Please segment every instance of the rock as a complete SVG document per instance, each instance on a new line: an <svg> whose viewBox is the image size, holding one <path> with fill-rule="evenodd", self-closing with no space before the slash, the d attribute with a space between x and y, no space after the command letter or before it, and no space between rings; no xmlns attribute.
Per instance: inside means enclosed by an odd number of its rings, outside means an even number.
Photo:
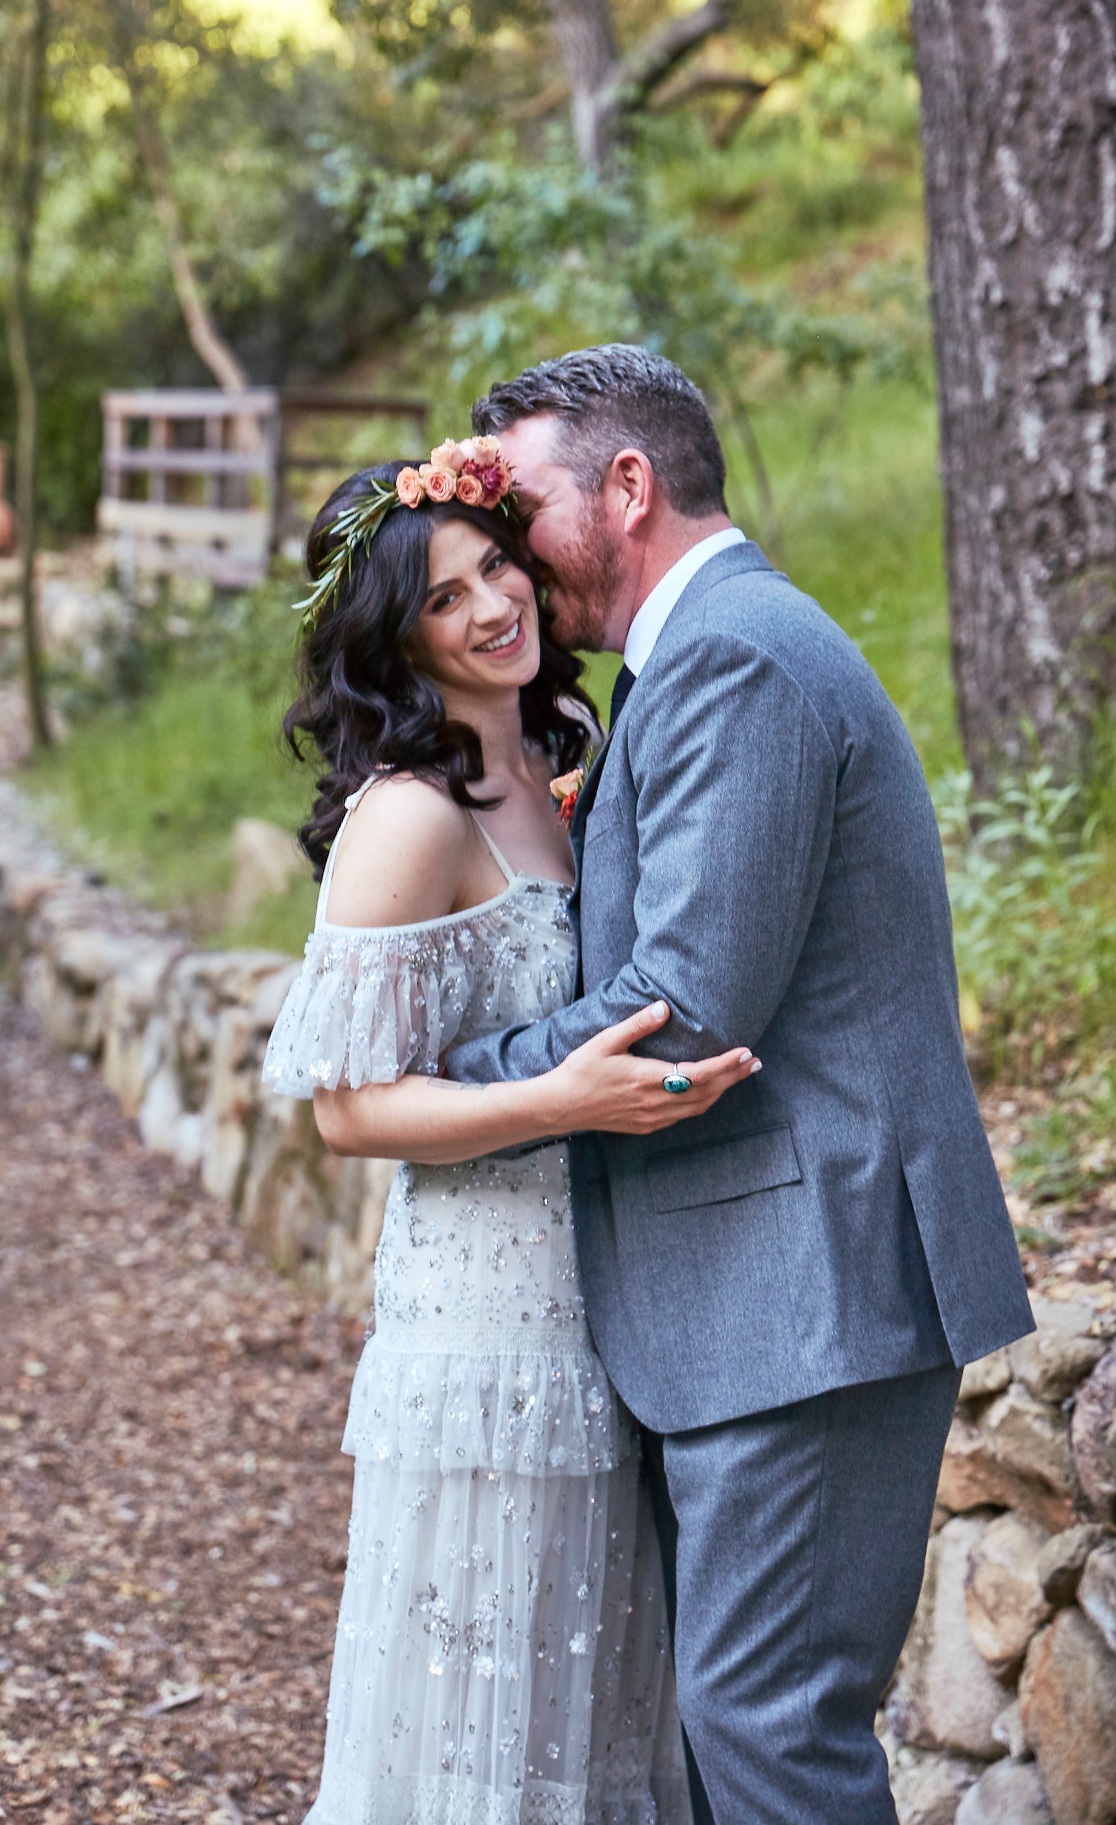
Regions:
<svg viewBox="0 0 1116 1825"><path fill-rule="evenodd" d="M1064 1530L1073 1522L1073 1506L1068 1494L1055 1493L1043 1482L997 1459L986 1431L959 1417L954 1417L948 1437L938 1487L938 1502L954 1515L985 1506L1016 1509L1052 1531Z"/></svg>
<svg viewBox="0 0 1116 1825"><path fill-rule="evenodd" d="M1090 1372L1105 1351L1104 1342L1086 1334L1097 1319L1097 1309L1089 1300L1053 1301L1035 1295L1030 1299L1038 1330L1014 1343L1008 1349L1012 1374L1038 1399L1057 1403L1068 1397Z"/></svg>
<svg viewBox="0 0 1116 1825"><path fill-rule="evenodd" d="M1070 1496L1074 1486L1074 1473L1066 1421L1060 1412L1039 1400L1016 1384L994 1400L982 1418L981 1428L997 1461L1024 1477L1036 1479L1060 1495Z"/></svg>
<svg viewBox="0 0 1116 1825"><path fill-rule="evenodd" d="M1028 1745L1035 1754L1056 1825L1110 1825L1116 1817L1116 1662L1089 1621L1075 1608L1059 1610L1052 1623L1035 1638L1028 1652L1020 1689L1023 1723Z"/></svg>
<svg viewBox="0 0 1116 1825"><path fill-rule="evenodd" d="M101 1071L105 1081L120 1101L126 1115L136 1117L146 1091L147 1028L161 998L162 987L173 964L182 953L182 943L169 941L138 946L125 968L104 984L96 1013L101 1043Z"/></svg>
<svg viewBox="0 0 1116 1825"><path fill-rule="evenodd" d="M155 1015L144 1030L139 1071L144 1087L137 1115L142 1144L150 1151L173 1154L175 1150L175 1131L183 1106L175 1057L174 1039L170 1022L165 1015Z"/></svg>
<svg viewBox="0 0 1116 1825"><path fill-rule="evenodd" d="M134 938L103 929L86 928L62 931L53 948L54 963L60 974L80 990L93 990L109 977L126 969L131 959L135 944Z"/></svg>
<svg viewBox="0 0 1116 1825"><path fill-rule="evenodd" d="M963 1797L956 1813L956 1825L1054 1825L1054 1816L1049 1807L1039 1772L1034 1764L1007 1760L986 1769L976 1784L970 1787Z"/></svg>
<svg viewBox="0 0 1116 1825"><path fill-rule="evenodd" d="M87 999L79 996L73 987L61 978L46 955L36 952L26 957L19 977L19 997L42 1023L48 1034L61 1049L68 1051L82 1050L86 1027Z"/></svg>
<svg viewBox="0 0 1116 1825"><path fill-rule="evenodd" d="M1086 1523L1074 1526L1052 1536L1040 1552L1037 1570L1044 1596L1057 1608L1074 1602L1085 1563L1092 1551L1110 1537L1107 1529L1102 1523Z"/></svg>
<svg viewBox="0 0 1116 1825"><path fill-rule="evenodd" d="M1078 1477L1086 1499L1094 1515L1099 1519L1112 1520L1116 1514L1116 1346L1103 1356L1079 1390L1071 1421L1071 1445Z"/></svg>
<svg viewBox="0 0 1116 1825"><path fill-rule="evenodd" d="M232 923L243 921L268 894L284 892L295 881L309 876L309 864L290 832L265 820L247 817L236 822L232 835L233 879L229 899L229 918Z"/></svg>
<svg viewBox="0 0 1116 1825"><path fill-rule="evenodd" d="M274 1026L288 990L297 976L300 966L297 961L289 960L285 967L277 967L259 980L255 994L250 1004L250 1017L257 1027L265 1030L268 1036Z"/></svg>
<svg viewBox="0 0 1116 1825"><path fill-rule="evenodd" d="M972 1550L965 1577L965 1605L970 1633L979 1653L1001 1677L1021 1662L1031 1638L1049 1618L1052 1608L1044 1596L1037 1569L1039 1557L1048 1535L1034 1522L1011 1512L992 1521Z"/></svg>
<svg viewBox="0 0 1116 1825"><path fill-rule="evenodd" d="M1078 1591L1078 1602L1082 1610L1099 1632L1111 1653L1116 1655L1116 1542L1107 1541L1088 1556Z"/></svg>
<svg viewBox="0 0 1116 1825"><path fill-rule="evenodd" d="M1002 1391L1009 1385L1012 1377L1008 1349L1004 1347L993 1352L989 1355L966 1365L963 1371L959 1397L962 1402L986 1398Z"/></svg>
<svg viewBox="0 0 1116 1825"><path fill-rule="evenodd" d="M973 1784L981 1770L981 1763L934 1752L922 1752L909 1748L900 1748L891 1774L891 1784L899 1825L953 1825L957 1812L958 1800Z"/></svg>
<svg viewBox="0 0 1116 1825"><path fill-rule="evenodd" d="M31 916L48 896L58 890L62 880L58 874L43 871L25 874L9 884L5 879L5 899L20 919L25 920Z"/></svg>
<svg viewBox="0 0 1116 1825"><path fill-rule="evenodd" d="M1015 1761L1024 1760L1028 1752L1023 1728L1021 1706L1016 1698L999 1717L993 1727L993 1735L995 1740L1006 1748L1009 1756Z"/></svg>
<svg viewBox="0 0 1116 1825"><path fill-rule="evenodd" d="M969 1558L990 1527L986 1519L956 1516L930 1541L922 1589L914 1621L901 1658L896 1682L887 1704L887 1719L899 1741L921 1747L945 1747L987 1761L1001 1756L1003 1747L993 1736L993 1725L1004 1709L1009 1696L978 1651L970 1634L966 1613L965 1580Z"/></svg>

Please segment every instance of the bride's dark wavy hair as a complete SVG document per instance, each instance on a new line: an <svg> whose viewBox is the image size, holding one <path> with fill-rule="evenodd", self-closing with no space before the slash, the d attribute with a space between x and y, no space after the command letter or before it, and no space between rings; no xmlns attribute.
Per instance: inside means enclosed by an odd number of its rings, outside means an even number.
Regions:
<svg viewBox="0 0 1116 1825"><path fill-rule="evenodd" d="M299 840L319 876L343 816L345 799L377 769L400 770L443 783L456 804L482 810L500 801L475 797L468 788L484 776L480 737L468 723L448 719L440 691L409 659L406 648L428 594L428 546L434 526L454 519L475 526L536 583L523 525L514 516L453 503L394 509L385 516L366 554L360 547L336 594L302 641L298 665L301 693L283 717L283 734L299 760L320 758L325 767L310 817L299 831ZM579 684L581 662L554 643L547 610L540 604L540 667L534 679L519 692L524 735L546 749L559 773L575 767L584 757L596 712ZM318 580L336 547L336 518L375 480L390 486L405 463L395 462L359 472L342 482L318 512L307 539L307 563L312 580ZM587 710L584 721L569 713L562 700ZM304 751L306 737L313 744L312 756Z"/></svg>

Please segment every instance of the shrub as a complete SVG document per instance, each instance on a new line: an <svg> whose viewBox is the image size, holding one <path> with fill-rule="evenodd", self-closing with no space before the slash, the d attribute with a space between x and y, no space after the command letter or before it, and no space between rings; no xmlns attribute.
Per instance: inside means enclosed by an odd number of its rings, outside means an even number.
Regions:
<svg viewBox="0 0 1116 1825"><path fill-rule="evenodd" d="M1097 811L1083 817L1083 789L1076 784L1057 785L1049 767L1040 766L1004 789L996 801L974 801L968 774L947 775L935 792L952 906L963 1023L978 1065L997 1074L1009 1065L1022 1080L1036 1071L1053 1081L1073 1048L1095 1053L1116 1022L1116 911L1107 895Z"/></svg>

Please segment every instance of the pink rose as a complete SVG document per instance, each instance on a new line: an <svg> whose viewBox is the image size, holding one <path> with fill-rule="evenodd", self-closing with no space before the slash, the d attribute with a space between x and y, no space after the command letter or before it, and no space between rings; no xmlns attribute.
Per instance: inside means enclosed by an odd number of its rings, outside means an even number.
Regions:
<svg viewBox="0 0 1116 1825"><path fill-rule="evenodd" d="M465 472L458 476L456 487L457 500L469 507L475 507L483 504L485 496L485 489L482 481L475 473Z"/></svg>
<svg viewBox="0 0 1116 1825"><path fill-rule="evenodd" d="M419 472L426 495L434 504L445 504L454 498L458 479L452 471L424 464Z"/></svg>
<svg viewBox="0 0 1116 1825"><path fill-rule="evenodd" d="M395 483L396 492L401 504L412 509L416 508L424 498L425 492L421 476L413 467L407 466L400 470Z"/></svg>
<svg viewBox="0 0 1116 1825"><path fill-rule="evenodd" d="M507 490L510 480L510 475L507 467L500 458L495 462L485 467L480 477L484 489L485 505L490 506L499 501Z"/></svg>
<svg viewBox="0 0 1116 1825"><path fill-rule="evenodd" d="M460 472L466 460L465 448L452 439L447 439L431 453L430 463L432 468L452 471L455 475Z"/></svg>
<svg viewBox="0 0 1116 1825"><path fill-rule="evenodd" d="M498 440L493 436L482 436L467 441L466 454L483 467L487 467L501 459Z"/></svg>

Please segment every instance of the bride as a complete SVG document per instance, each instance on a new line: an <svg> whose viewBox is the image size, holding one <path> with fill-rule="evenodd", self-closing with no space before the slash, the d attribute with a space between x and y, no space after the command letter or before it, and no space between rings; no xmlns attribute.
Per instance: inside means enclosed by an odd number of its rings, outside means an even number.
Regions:
<svg viewBox="0 0 1116 1825"><path fill-rule="evenodd" d="M349 478L318 513L307 547L315 589L305 605L301 695L284 721L292 745L308 735L325 769L301 843L322 873L317 922L268 1048L264 1077L280 1094L311 1096L326 1144L359 1131L361 1153L399 1158L376 1260L375 1325L357 1369L343 1448L356 1459L350 1547L334 1656L321 1789L306 1825L688 1825L690 1812L671 1675L662 1577L632 1429L592 1348L579 1287L563 1136L589 1128L642 1135L704 1110L755 1067L746 1051L683 1067L694 1088L682 1099L667 1092L663 1077L678 1068L630 1052L669 1018L662 1003L596 1037L546 1076L466 1090L439 1078L439 1055L456 1041L545 1016L574 993L576 946L567 910L575 870L550 780L585 763L591 708L577 684L579 664L550 641L505 468L493 439L443 445L421 469L393 463Z"/></svg>

